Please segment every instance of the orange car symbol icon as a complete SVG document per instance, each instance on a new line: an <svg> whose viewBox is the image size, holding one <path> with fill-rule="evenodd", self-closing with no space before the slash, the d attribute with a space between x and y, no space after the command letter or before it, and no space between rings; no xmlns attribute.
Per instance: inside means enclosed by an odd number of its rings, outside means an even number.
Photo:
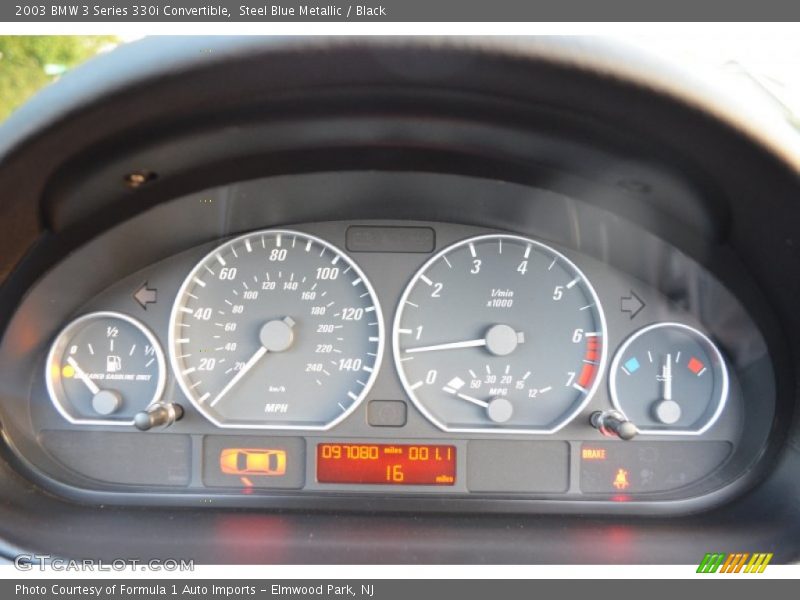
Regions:
<svg viewBox="0 0 800 600"><path fill-rule="evenodd" d="M234 475L247 475L280 476L286 473L286 451L273 449L253 449L229 448L222 450L220 457L220 468L222 473Z"/></svg>

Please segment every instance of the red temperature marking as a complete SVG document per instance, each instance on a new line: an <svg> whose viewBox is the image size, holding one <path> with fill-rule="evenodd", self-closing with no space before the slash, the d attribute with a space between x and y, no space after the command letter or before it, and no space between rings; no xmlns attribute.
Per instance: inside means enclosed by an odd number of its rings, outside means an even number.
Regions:
<svg viewBox="0 0 800 600"><path fill-rule="evenodd" d="M688 369L697 375L704 369L704 365L702 361L694 357L692 357L689 361L687 365Z"/></svg>

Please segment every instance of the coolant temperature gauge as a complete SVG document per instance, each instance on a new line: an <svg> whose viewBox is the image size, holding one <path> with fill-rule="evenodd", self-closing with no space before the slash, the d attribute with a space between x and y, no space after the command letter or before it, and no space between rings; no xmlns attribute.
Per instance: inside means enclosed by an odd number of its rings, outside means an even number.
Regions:
<svg viewBox="0 0 800 600"><path fill-rule="evenodd" d="M723 357L714 343L700 331L681 323L658 323L639 330L626 340L617 353L611 367L610 388L612 401L616 409L638 428L639 433L670 435L696 435L705 432L716 422L723 410L727 399L729 386L727 369Z"/></svg>
<svg viewBox="0 0 800 600"><path fill-rule="evenodd" d="M57 410L69 421L76 424L133 425L135 416L159 400L165 385L165 362L163 353L157 341L149 330L136 320L121 313L109 312L97 312L82 316L71 323L58 335L47 358L46 379L48 392Z"/></svg>

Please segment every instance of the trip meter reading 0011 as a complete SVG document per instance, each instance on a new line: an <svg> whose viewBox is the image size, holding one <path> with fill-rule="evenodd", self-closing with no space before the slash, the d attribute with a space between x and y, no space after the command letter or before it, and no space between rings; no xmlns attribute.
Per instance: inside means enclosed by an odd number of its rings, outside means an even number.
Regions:
<svg viewBox="0 0 800 600"><path fill-rule="evenodd" d="M380 307L368 279L349 258L329 243L301 232L268 230L237 237L212 251L192 270L179 291L171 317L169 340L171 360L181 388L202 414L219 427L279 429L329 429L355 410L372 385L383 349L383 327Z"/></svg>
<svg viewBox="0 0 800 600"><path fill-rule="evenodd" d="M402 297L396 315L393 344L396 363L404 387L420 410L440 429L455 432L550 433L564 426L586 405L597 386L605 361L605 321L599 301L589 281L568 258L544 244L522 237L510 235L490 235L469 239L452 245L430 259L414 277Z"/></svg>

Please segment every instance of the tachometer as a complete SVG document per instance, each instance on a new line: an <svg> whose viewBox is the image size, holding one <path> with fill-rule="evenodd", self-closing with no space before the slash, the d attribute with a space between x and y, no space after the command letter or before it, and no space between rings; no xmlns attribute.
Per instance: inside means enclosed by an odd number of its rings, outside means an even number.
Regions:
<svg viewBox="0 0 800 600"><path fill-rule="evenodd" d="M346 255L325 241L300 232L279 230L253 232L232 240L213 250L192 270L179 291L172 313L169 332L170 358L181 388L202 414L220 427L287 429L328 429L354 411L373 384L383 347L383 329L380 305L365 275Z"/></svg>
<svg viewBox="0 0 800 600"><path fill-rule="evenodd" d="M432 422L445 431L515 433L556 431L572 419L587 403L598 384L605 360L605 321L600 303L589 281L569 259L546 245L514 235L490 235L464 240L435 255L415 275L403 295L396 316L393 341L395 359L403 385L415 404Z"/></svg>

